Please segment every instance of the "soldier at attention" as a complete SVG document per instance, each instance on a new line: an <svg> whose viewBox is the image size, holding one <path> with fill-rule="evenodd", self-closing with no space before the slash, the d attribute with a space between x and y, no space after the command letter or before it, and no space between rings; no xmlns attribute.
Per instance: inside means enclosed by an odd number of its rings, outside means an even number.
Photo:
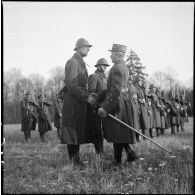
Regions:
<svg viewBox="0 0 195 195"><path fill-rule="evenodd" d="M107 83L105 75L105 71L106 69L109 65L106 59L102 58L98 60L95 66L97 68L94 74L90 75L88 79L88 92L90 93L94 93L98 94L102 92L106 89L106 83ZM93 108L89 105L88 106L88 117L87 115L88 125L89 127L93 133L95 150L97 155L98 154L101 158L104 154L105 157L105 154L103 148L103 138L102 127L101 122L102 124L102 119L94 112Z"/></svg>

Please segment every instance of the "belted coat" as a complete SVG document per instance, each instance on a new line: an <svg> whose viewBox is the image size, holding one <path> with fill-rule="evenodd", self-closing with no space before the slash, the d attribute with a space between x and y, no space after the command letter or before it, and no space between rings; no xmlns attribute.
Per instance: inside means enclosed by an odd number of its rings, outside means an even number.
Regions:
<svg viewBox="0 0 195 195"><path fill-rule="evenodd" d="M59 128L61 129L62 115L62 109L63 101L61 100L55 99L54 104L54 127Z"/></svg>
<svg viewBox="0 0 195 195"><path fill-rule="evenodd" d="M131 126L133 125L133 118L132 109L129 98L127 85L128 79L129 74L128 69L124 61L125 60L121 60L116 63L113 66L110 70L108 77L107 84L107 90L105 99L102 105L102 106L106 112L111 114L115 116L119 119ZM103 119L103 127L104 135L106 139L108 142L119 143L125 143L134 144L135 142L135 133L131 130L123 126L109 117L107 117Z"/></svg>
<svg viewBox="0 0 195 195"><path fill-rule="evenodd" d="M137 85L136 86L138 92L137 94L139 106L139 117L140 129L149 129L148 118L147 107L144 94L143 90Z"/></svg>
<svg viewBox="0 0 195 195"><path fill-rule="evenodd" d="M161 98L159 98L159 103L161 106L160 111L161 125L161 129L165 129L165 125L166 115L167 114L165 108L165 106Z"/></svg>
<svg viewBox="0 0 195 195"><path fill-rule="evenodd" d="M154 120L154 116L152 108L151 101L150 104L147 100L147 107L148 119L148 123L149 127L148 125L149 129L155 128L154 127L155 125Z"/></svg>
<svg viewBox="0 0 195 195"><path fill-rule="evenodd" d="M152 97L152 103L151 101L152 105L152 108L154 116L155 125L154 128L161 128L161 121L160 112L160 108L158 107L159 103L159 99L157 97L155 93L151 93Z"/></svg>
<svg viewBox="0 0 195 195"><path fill-rule="evenodd" d="M40 101L37 105L38 117L38 130L41 134L42 133L52 130L51 119L50 113L48 107L52 106L52 103L48 101L42 101L42 104Z"/></svg>
<svg viewBox="0 0 195 195"><path fill-rule="evenodd" d="M131 105L132 103L133 119L133 127L137 130L141 129L140 128L139 119L139 105L137 99L137 91L136 87L132 84L129 84L128 87L129 91L128 89Z"/></svg>
<svg viewBox="0 0 195 195"><path fill-rule="evenodd" d="M65 80L66 90L64 94L63 100L62 117L62 124L61 143L77 145L77 144L90 143L92 134L86 127L87 102L88 94L88 74L84 60L76 53L75 53L72 58L68 60L65 66Z"/></svg>
<svg viewBox="0 0 195 195"><path fill-rule="evenodd" d="M102 140L103 138L102 130L101 125L102 127L101 123L102 119L98 116L96 111L95 111L93 107L91 107L88 103L87 108L87 127L90 132L92 132L92 137L93 143L96 143L98 140ZM102 92L106 89L106 85L107 81L106 81L104 73L97 69L94 74L91 74L88 79L88 92L90 93L94 93L98 94ZM98 101L97 103L99 103Z"/></svg>
<svg viewBox="0 0 195 195"><path fill-rule="evenodd" d="M35 106L36 106L34 102L26 100L22 100L20 103L21 113L21 131L31 130L35 130L36 128L37 117L35 111Z"/></svg>
<svg viewBox="0 0 195 195"><path fill-rule="evenodd" d="M175 100L172 100L170 105L170 109L171 121L171 125L174 125L179 126L180 124L180 109L178 104L177 106Z"/></svg>

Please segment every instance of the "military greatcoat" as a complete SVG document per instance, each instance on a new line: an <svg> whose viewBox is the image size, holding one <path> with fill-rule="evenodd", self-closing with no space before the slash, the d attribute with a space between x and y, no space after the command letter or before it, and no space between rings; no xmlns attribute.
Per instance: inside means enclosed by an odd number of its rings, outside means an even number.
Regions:
<svg viewBox="0 0 195 195"><path fill-rule="evenodd" d="M61 129L62 111L63 100L57 99L55 99L54 104L54 125L57 129L59 128Z"/></svg>
<svg viewBox="0 0 195 195"><path fill-rule="evenodd" d="M65 66L65 79L66 91L64 94L63 100L62 117L62 125L61 142L65 144L72 144L74 145L86 143L90 143L91 141L91 132L88 132L86 126L87 103L88 93L88 74L84 60L77 54L75 53L72 58L68 60Z"/></svg>
<svg viewBox="0 0 195 195"><path fill-rule="evenodd" d="M52 103L48 101L41 101L43 102L39 102L37 108L39 116L38 119L38 130L41 134L42 133L52 130L51 119L51 118L48 107L52 105Z"/></svg>
<svg viewBox="0 0 195 195"><path fill-rule="evenodd" d="M22 100L20 104L21 110L21 131L31 130L35 130L36 128L36 120L37 122L36 114L34 108L37 105L34 102L26 100Z"/></svg>
<svg viewBox="0 0 195 195"><path fill-rule="evenodd" d="M180 120L181 126L183 126L185 121L186 121L187 112L186 111L185 102L184 101L180 101Z"/></svg>
<svg viewBox="0 0 195 195"><path fill-rule="evenodd" d="M106 89L106 81L104 73L99 70L96 70L94 74L90 75L88 81L88 92L91 93L98 93Z"/></svg>
<svg viewBox="0 0 195 195"><path fill-rule="evenodd" d="M165 106L161 98L159 98L159 104L161 105L160 110L161 125L161 129L165 129L165 125L166 113Z"/></svg>
<svg viewBox="0 0 195 195"><path fill-rule="evenodd" d="M180 116L179 105L175 102L174 98L171 102L170 107L171 122L171 127L172 125L176 125L179 126L180 124Z"/></svg>
<svg viewBox="0 0 195 195"><path fill-rule="evenodd" d="M92 132L92 136L94 140L93 142L97 142L97 140L102 140L103 138L101 124L101 118L98 116L96 111L88 104L87 111L87 127L90 132ZM98 94L106 89L106 81L104 73L97 69L94 74L90 75L88 79L88 92L90 93L94 93ZM97 103L99 103L98 101Z"/></svg>
<svg viewBox="0 0 195 195"><path fill-rule="evenodd" d="M127 88L128 76L129 72L124 60L120 60L111 68L108 76L107 85L107 91L105 100L102 105L102 106L106 112L111 114L117 117L124 122L131 126L133 125L132 107L131 106L128 93L128 86ZM109 117L107 117L103 119L103 125L104 135L108 142L119 143L127 143L131 144L135 143L135 133L131 130L123 126Z"/></svg>
<svg viewBox="0 0 195 195"><path fill-rule="evenodd" d="M160 114L160 110L158 106L159 105L159 101L155 93L151 93L152 97L152 103L151 101L152 105L152 108L154 116L155 126L155 128L161 128L161 121Z"/></svg>
<svg viewBox="0 0 195 195"><path fill-rule="evenodd" d="M148 120L149 129L151 129L155 127L154 118L154 116L151 103L150 104L147 100L147 106Z"/></svg>
<svg viewBox="0 0 195 195"><path fill-rule="evenodd" d="M132 84L130 84L128 85L129 91L128 91L129 93L130 101L132 105L133 117L133 127L137 130L141 129L140 128L139 119L139 107L137 99L137 91L136 87Z"/></svg>
<svg viewBox="0 0 195 195"><path fill-rule="evenodd" d="M149 129L148 120L147 105L146 105L144 93L142 89L137 85L136 86L138 93L137 93L139 105L139 113L140 129Z"/></svg>

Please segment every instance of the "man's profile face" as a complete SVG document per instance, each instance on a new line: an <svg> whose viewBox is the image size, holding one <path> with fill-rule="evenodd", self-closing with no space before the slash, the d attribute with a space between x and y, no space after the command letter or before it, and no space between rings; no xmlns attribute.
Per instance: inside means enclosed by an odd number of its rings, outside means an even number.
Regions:
<svg viewBox="0 0 195 195"><path fill-rule="evenodd" d="M86 46L87 47L82 47L81 49L81 53L83 57L87 56L90 49L90 47Z"/></svg>
<svg viewBox="0 0 195 195"><path fill-rule="evenodd" d="M112 50L111 53L110 57L112 62L114 63L115 61L115 54Z"/></svg>
<svg viewBox="0 0 195 195"><path fill-rule="evenodd" d="M138 85L141 86L142 86L142 81L140 80L138 80Z"/></svg>

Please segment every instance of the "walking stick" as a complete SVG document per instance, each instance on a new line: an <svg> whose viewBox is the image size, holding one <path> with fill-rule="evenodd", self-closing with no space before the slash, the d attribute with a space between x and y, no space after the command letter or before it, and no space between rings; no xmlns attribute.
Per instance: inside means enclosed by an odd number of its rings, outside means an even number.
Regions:
<svg viewBox="0 0 195 195"><path fill-rule="evenodd" d="M144 137L148 140L161 148L170 153L173 153L171 151L165 148L148 137L141 133L137 130L130 126L125 123L112 115L108 113L107 114L108 116L121 124L126 127L130 129Z"/></svg>

